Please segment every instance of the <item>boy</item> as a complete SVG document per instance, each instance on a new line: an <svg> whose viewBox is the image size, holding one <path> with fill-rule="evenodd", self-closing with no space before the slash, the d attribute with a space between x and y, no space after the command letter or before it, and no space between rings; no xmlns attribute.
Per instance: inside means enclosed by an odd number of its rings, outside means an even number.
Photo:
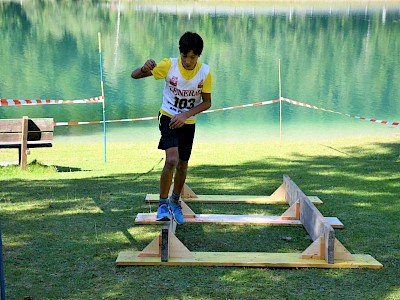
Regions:
<svg viewBox="0 0 400 300"><path fill-rule="evenodd" d="M181 192L186 179L189 158L191 154L195 130L196 115L201 112L211 107L212 76L208 65L202 63L198 60L203 50L203 40L197 33L187 32L181 36L179 43L180 58L163 59L157 65L153 59L147 60L144 65L134 70L131 74L132 78L137 79L152 76L156 79L165 79L165 84L163 92L163 100L159 115L159 127L161 136L158 148L164 150L166 154L166 160L160 178L160 198L156 221L170 221L169 210L178 224L184 224L184 219L181 206L179 201ZM174 173L175 172L173 191L170 200L168 195Z"/></svg>

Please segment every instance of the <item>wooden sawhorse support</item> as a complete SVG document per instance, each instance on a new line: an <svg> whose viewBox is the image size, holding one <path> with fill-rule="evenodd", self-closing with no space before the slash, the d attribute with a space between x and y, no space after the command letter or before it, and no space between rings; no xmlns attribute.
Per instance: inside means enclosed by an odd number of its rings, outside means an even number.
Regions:
<svg viewBox="0 0 400 300"><path fill-rule="evenodd" d="M163 222L161 233L147 246L138 254L138 257L155 257L159 258L161 262L168 262L170 257L179 258L183 258L190 261L190 260L194 259L193 255L175 235L177 224L173 218L171 221Z"/></svg>

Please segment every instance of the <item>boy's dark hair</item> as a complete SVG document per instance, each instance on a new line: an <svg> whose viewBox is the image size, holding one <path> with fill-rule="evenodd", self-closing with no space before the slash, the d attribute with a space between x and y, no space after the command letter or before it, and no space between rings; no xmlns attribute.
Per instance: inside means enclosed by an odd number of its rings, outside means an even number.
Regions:
<svg viewBox="0 0 400 300"><path fill-rule="evenodd" d="M179 49L180 53L186 54L192 50L195 55L201 55L203 48L203 41L199 34L191 32L185 32L181 37L179 41Z"/></svg>

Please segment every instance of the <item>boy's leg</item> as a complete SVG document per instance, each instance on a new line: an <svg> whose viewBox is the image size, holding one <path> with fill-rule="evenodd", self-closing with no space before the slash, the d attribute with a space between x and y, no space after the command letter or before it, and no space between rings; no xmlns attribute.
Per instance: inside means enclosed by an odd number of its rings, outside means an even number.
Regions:
<svg viewBox="0 0 400 300"><path fill-rule="evenodd" d="M176 195L180 195L186 179L188 166L188 162L187 161L179 160L178 164L176 168L175 176L174 181L174 186L173 191Z"/></svg>
<svg viewBox="0 0 400 300"><path fill-rule="evenodd" d="M184 218L179 200L182 189L186 179L188 164L191 154L194 136L195 130L195 124L186 124L179 129L179 142L178 147L179 157L179 161L176 167L173 192L169 202L170 209L175 220L178 224L184 224Z"/></svg>
<svg viewBox="0 0 400 300"><path fill-rule="evenodd" d="M156 221L169 221L170 219L168 205L168 194L171 184L173 176L174 168L175 170L178 160L178 147L173 147L165 150L166 156L166 160L160 178L160 197L159 206L157 212Z"/></svg>
<svg viewBox="0 0 400 300"><path fill-rule="evenodd" d="M180 197L181 191L185 182L187 171L188 162L187 161L179 160L179 162L176 169L174 180L174 186L172 194L169 200L169 206L171 210L171 212L176 222L180 225L184 223L184 218L181 205L179 201Z"/></svg>
<svg viewBox="0 0 400 300"><path fill-rule="evenodd" d="M195 124L186 124L179 129L179 137L178 146L179 160L176 169L174 181L174 187L173 191L176 195L180 195L186 179L188 167L188 162L190 158L192 150L193 143L195 131Z"/></svg>
<svg viewBox="0 0 400 300"><path fill-rule="evenodd" d="M165 198L167 199L170 188L175 168L177 167L179 160L179 156L178 149L177 147L173 147L165 150L166 155L166 159L160 178L160 197Z"/></svg>

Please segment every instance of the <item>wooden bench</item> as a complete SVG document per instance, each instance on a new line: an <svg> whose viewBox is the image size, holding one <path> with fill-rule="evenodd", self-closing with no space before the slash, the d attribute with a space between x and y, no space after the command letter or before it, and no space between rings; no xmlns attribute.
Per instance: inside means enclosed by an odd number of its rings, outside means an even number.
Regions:
<svg viewBox="0 0 400 300"><path fill-rule="evenodd" d="M21 119L0 119L0 148L17 148L19 151L19 164L23 170L26 169L27 161L27 157L30 148L48 147L52 147L54 126L53 118L37 118L29 119L26 115Z"/></svg>

